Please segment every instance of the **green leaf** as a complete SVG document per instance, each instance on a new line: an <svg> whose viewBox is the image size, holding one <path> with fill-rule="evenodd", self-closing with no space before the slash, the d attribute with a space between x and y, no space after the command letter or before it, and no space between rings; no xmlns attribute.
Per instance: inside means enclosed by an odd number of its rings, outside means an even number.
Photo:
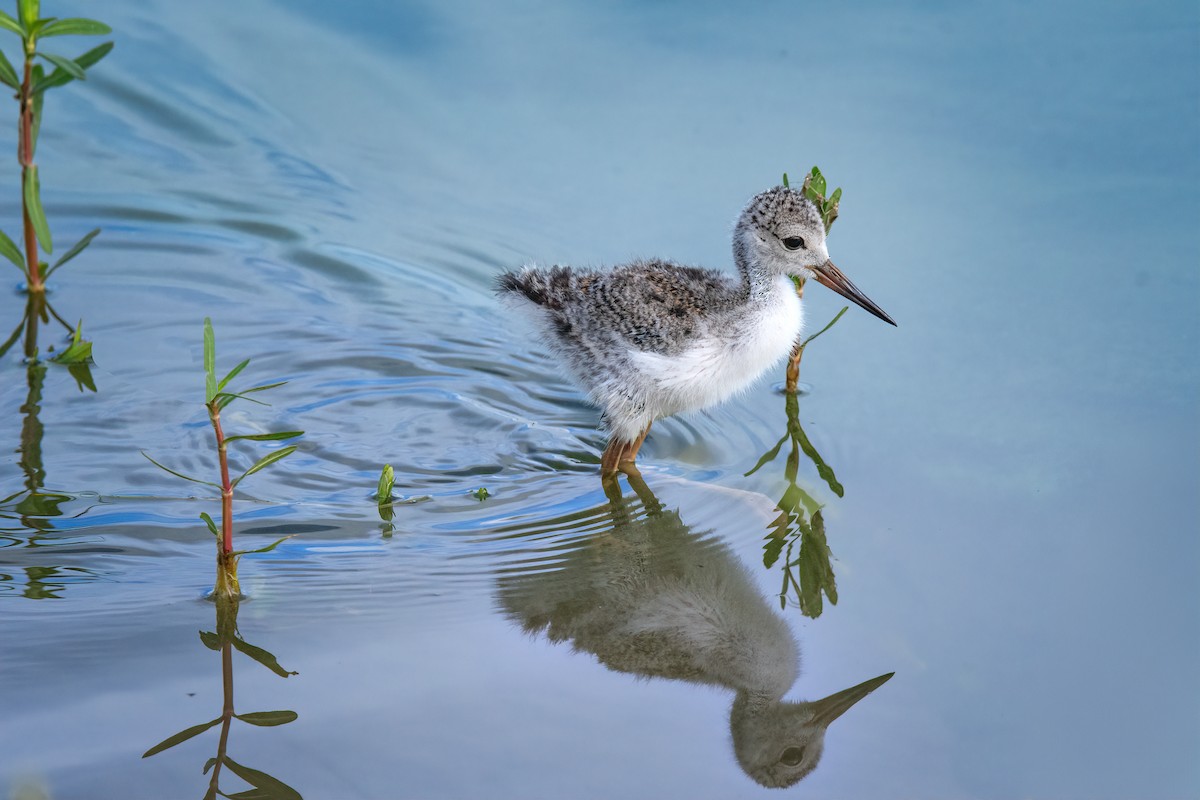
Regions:
<svg viewBox="0 0 1200 800"><path fill-rule="evenodd" d="M842 195L842 190L839 186L829 197L829 202L835 205L839 203Z"/></svg>
<svg viewBox="0 0 1200 800"><path fill-rule="evenodd" d="M209 631L198 631L202 643L209 649L215 651L219 651L221 648L221 643L220 638L217 633Z"/></svg>
<svg viewBox="0 0 1200 800"><path fill-rule="evenodd" d="M222 716L211 721L188 728L167 738L144 753L142 758L146 758L175 746L208 730L222 722Z"/></svg>
<svg viewBox="0 0 1200 800"><path fill-rule="evenodd" d="M470 493L471 495L481 502L487 499L491 495L487 488L481 487Z"/></svg>
<svg viewBox="0 0 1200 800"><path fill-rule="evenodd" d="M243 766L226 756L224 762L226 767L240 778L254 786L257 792L242 792L232 796L238 800L288 800L302 800L302 796L293 788L266 773Z"/></svg>
<svg viewBox="0 0 1200 800"><path fill-rule="evenodd" d="M279 387L288 383L288 381L282 381L260 386L245 390L242 391L239 396L256 392L259 392Z"/></svg>
<svg viewBox="0 0 1200 800"><path fill-rule="evenodd" d="M811 186L815 192L823 198L826 192L827 186L826 179L821 173L818 167L814 166L811 173L812 177Z"/></svg>
<svg viewBox="0 0 1200 800"><path fill-rule="evenodd" d="M226 437L225 442L230 442L238 440L265 441L284 440L297 437L303 435L305 431L283 431L285 432L239 435Z"/></svg>
<svg viewBox="0 0 1200 800"><path fill-rule="evenodd" d="M217 395L217 381L215 375L215 339L211 322L211 318L205 316L203 332L203 360L206 379L206 404L211 403Z"/></svg>
<svg viewBox="0 0 1200 800"><path fill-rule="evenodd" d="M21 251L8 235L0 230L0 253L11 261L22 273L27 275L26 270L26 266Z"/></svg>
<svg viewBox="0 0 1200 800"><path fill-rule="evenodd" d="M380 503L384 503L391 499L391 495L394 484L394 471L392 465L388 464L383 467L377 488L376 498Z"/></svg>
<svg viewBox="0 0 1200 800"><path fill-rule="evenodd" d="M253 403L265 406L269 406L270 404L237 393L219 392L216 396L216 401L218 410L222 410L231 403L234 399L243 399Z"/></svg>
<svg viewBox="0 0 1200 800"><path fill-rule="evenodd" d="M206 775L212 767L218 763L218 759L215 757L210 757L206 762L201 773Z"/></svg>
<svg viewBox="0 0 1200 800"><path fill-rule="evenodd" d="M245 478L269 465L286 457L296 450L297 446L293 445L281 449L267 455L262 458L240 476L231 483L235 487Z"/></svg>
<svg viewBox="0 0 1200 800"><path fill-rule="evenodd" d="M46 53L38 52L37 54L76 80L84 80L88 79L88 73L84 72L83 68L64 55L55 55L52 53Z"/></svg>
<svg viewBox="0 0 1200 800"><path fill-rule="evenodd" d="M221 533L211 516L205 512L201 512L200 517L206 524L210 531L215 537L219 538L221 537Z"/></svg>
<svg viewBox="0 0 1200 800"><path fill-rule="evenodd" d="M785 171L782 176L782 185L786 188L790 188L789 180L788 175Z"/></svg>
<svg viewBox="0 0 1200 800"><path fill-rule="evenodd" d="M233 647L281 677L286 678L300 673L293 671L289 672L280 666L275 656L266 650L250 644L239 638L234 637L232 641Z"/></svg>
<svg viewBox="0 0 1200 800"><path fill-rule="evenodd" d="M298 718L298 714L290 710L279 710L277 711L257 712L235 715L237 719L252 725L264 727L272 727L290 723Z"/></svg>
<svg viewBox="0 0 1200 800"><path fill-rule="evenodd" d="M70 82L75 79L65 70L56 68L47 78L36 78L33 82L33 90L35 94L39 94L50 88L61 86ZM114 46L112 42L107 42L88 51L74 60L75 64L80 68L85 70L97 63L109 53Z"/></svg>
<svg viewBox="0 0 1200 800"><path fill-rule="evenodd" d="M31 25L27 26L27 41L39 38L43 29L57 20L57 17L50 17L38 19Z"/></svg>
<svg viewBox="0 0 1200 800"><path fill-rule="evenodd" d="M14 89L19 89L21 81L17 74L15 69L3 52L0 52L0 80Z"/></svg>
<svg viewBox="0 0 1200 800"><path fill-rule="evenodd" d="M175 471L167 467L156 461L143 451L140 453L148 460L156 466L171 474L189 481L211 486L218 489L222 489L220 485L215 483L191 477Z"/></svg>
<svg viewBox="0 0 1200 800"><path fill-rule="evenodd" d="M41 203L40 194L40 183L37 166L29 166L24 186L24 198L26 210L34 227L37 239L45 253L52 253L52 244L50 232Z"/></svg>
<svg viewBox="0 0 1200 800"><path fill-rule="evenodd" d="M114 42L106 42L86 52L80 56L74 59L75 63L84 70L89 69L101 60L114 48Z"/></svg>
<svg viewBox="0 0 1200 800"><path fill-rule="evenodd" d="M59 259L54 264L46 273L44 277L47 278L57 269L81 253L101 231L99 227L89 232Z"/></svg>
<svg viewBox="0 0 1200 800"><path fill-rule="evenodd" d="M287 540L294 537L296 534L286 536L282 537L269 545L260 548L249 550L240 550L234 551L230 554L234 556L239 556L247 554L255 554L268 552L275 549L278 545Z"/></svg>
<svg viewBox="0 0 1200 800"><path fill-rule="evenodd" d="M10 16L6 13L0 11L0 28L6 29L24 38L25 36L25 30L18 21Z"/></svg>
<svg viewBox="0 0 1200 800"><path fill-rule="evenodd" d="M107 25L98 21L84 18L67 18L54 21L47 25L40 31L39 36L43 37L65 35L105 35L111 33L112 29Z"/></svg>
<svg viewBox="0 0 1200 800"><path fill-rule="evenodd" d="M827 331L845 314L848 309L848 306L844 306L826 326L814 334L808 337L802 342L801 347L805 347L811 342Z"/></svg>
<svg viewBox="0 0 1200 800"><path fill-rule="evenodd" d="M18 11L22 26L27 30L32 28L37 21L40 15L40 0L18 0Z"/></svg>
<svg viewBox="0 0 1200 800"><path fill-rule="evenodd" d="M250 363L250 359L245 359L232 369L217 385L217 391L219 392Z"/></svg>

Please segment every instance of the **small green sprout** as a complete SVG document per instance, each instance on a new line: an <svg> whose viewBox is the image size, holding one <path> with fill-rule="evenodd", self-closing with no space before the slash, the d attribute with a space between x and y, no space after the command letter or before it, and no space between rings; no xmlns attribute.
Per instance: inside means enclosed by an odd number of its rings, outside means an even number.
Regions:
<svg viewBox="0 0 1200 800"><path fill-rule="evenodd" d="M479 501L483 501L490 497L490 493L486 487L479 487L470 494Z"/></svg>

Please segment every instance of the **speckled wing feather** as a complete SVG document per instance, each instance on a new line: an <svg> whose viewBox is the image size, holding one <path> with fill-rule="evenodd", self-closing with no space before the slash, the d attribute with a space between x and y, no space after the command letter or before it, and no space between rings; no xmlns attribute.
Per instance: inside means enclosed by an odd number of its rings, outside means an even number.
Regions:
<svg viewBox="0 0 1200 800"><path fill-rule="evenodd" d="M498 280L499 290L518 292L552 314L555 333L564 344L618 337L632 349L668 355L676 354L689 346L703 321L736 301L739 287L736 283L718 271L683 266L661 260L636 261L605 272L556 266L547 270L531 269L501 275Z"/></svg>

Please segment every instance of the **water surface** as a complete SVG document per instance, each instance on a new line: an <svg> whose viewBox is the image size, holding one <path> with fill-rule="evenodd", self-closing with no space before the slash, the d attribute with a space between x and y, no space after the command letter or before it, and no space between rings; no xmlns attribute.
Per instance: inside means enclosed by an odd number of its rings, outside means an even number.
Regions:
<svg viewBox="0 0 1200 800"><path fill-rule="evenodd" d="M220 715L229 676L238 713L292 711L296 720L272 727L233 721L225 755L307 797L689 797L1176 797L1200 794L1199 585L1200 388L1196 219L1200 217L1200 13L1192 4L807 8L767 3L752 11L710 4L304 3L261 5L148 3L104 10L118 48L89 78L48 100L38 156L47 211L60 243L102 226L94 246L53 279L51 304L95 342L94 393L53 365L37 378L14 349L0 363L0 537L0 785L42 787L52 798L204 796L217 727L143 760L155 743ZM711 266L728 266L730 224L748 196L816 162L846 194L829 246L836 263L900 323L894 330L854 308L805 355L806 395L790 410L770 379L719 410L657 424L642 453L647 493L611 508L595 475L604 436L594 412L531 333L492 300L491 276L526 261L603 265L650 254ZM201 320L213 318L221 367L251 356L246 380L288 380L263 406L231 407L231 431L306 430L297 454L246 481L235 508L239 541L255 546L296 533L273 553L244 559L237 633L225 636L204 593L212 583L213 546L197 515L220 507L208 491L156 470L139 451L189 472L215 469L202 401ZM830 725L819 767L791 789L764 789L735 752L738 681L789 702L816 700L892 671L896 675ZM679 655L632 610L600 621L584 616L612 580L631 580L663 607L681 591L746 638L719 667ZM393 463L404 504L385 525L370 498L381 465ZM842 304L815 285L805 295L809 321L821 326ZM5 336L23 313L13 274L0 306ZM0 225L13 234L18 205L0 202ZM642 641L641 673L619 653ZM779 457L746 476L782 436ZM226 769L223 792L248 788ZM51 324L40 344L65 341Z"/></svg>

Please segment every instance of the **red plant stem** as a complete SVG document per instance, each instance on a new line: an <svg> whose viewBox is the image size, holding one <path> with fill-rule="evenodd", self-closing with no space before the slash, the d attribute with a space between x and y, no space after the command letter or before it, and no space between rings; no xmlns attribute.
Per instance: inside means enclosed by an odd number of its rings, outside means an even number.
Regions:
<svg viewBox="0 0 1200 800"><path fill-rule="evenodd" d="M27 53L24 66L23 81L20 92L20 121L18 151L18 159L22 168L22 191L23 225L28 278L28 287L31 292L44 292L44 285L40 271L38 243L34 226L24 199L26 186L31 177L30 168L34 166L33 155L34 145L32 132L34 111L34 100L32 88L32 56Z"/></svg>
<svg viewBox="0 0 1200 800"><path fill-rule="evenodd" d="M233 551L232 536L232 501L233 487L230 480L227 453L227 445L220 421L220 413L215 400L208 404L209 415L214 429L219 458L221 477L222 499L222 551L226 556Z"/></svg>

